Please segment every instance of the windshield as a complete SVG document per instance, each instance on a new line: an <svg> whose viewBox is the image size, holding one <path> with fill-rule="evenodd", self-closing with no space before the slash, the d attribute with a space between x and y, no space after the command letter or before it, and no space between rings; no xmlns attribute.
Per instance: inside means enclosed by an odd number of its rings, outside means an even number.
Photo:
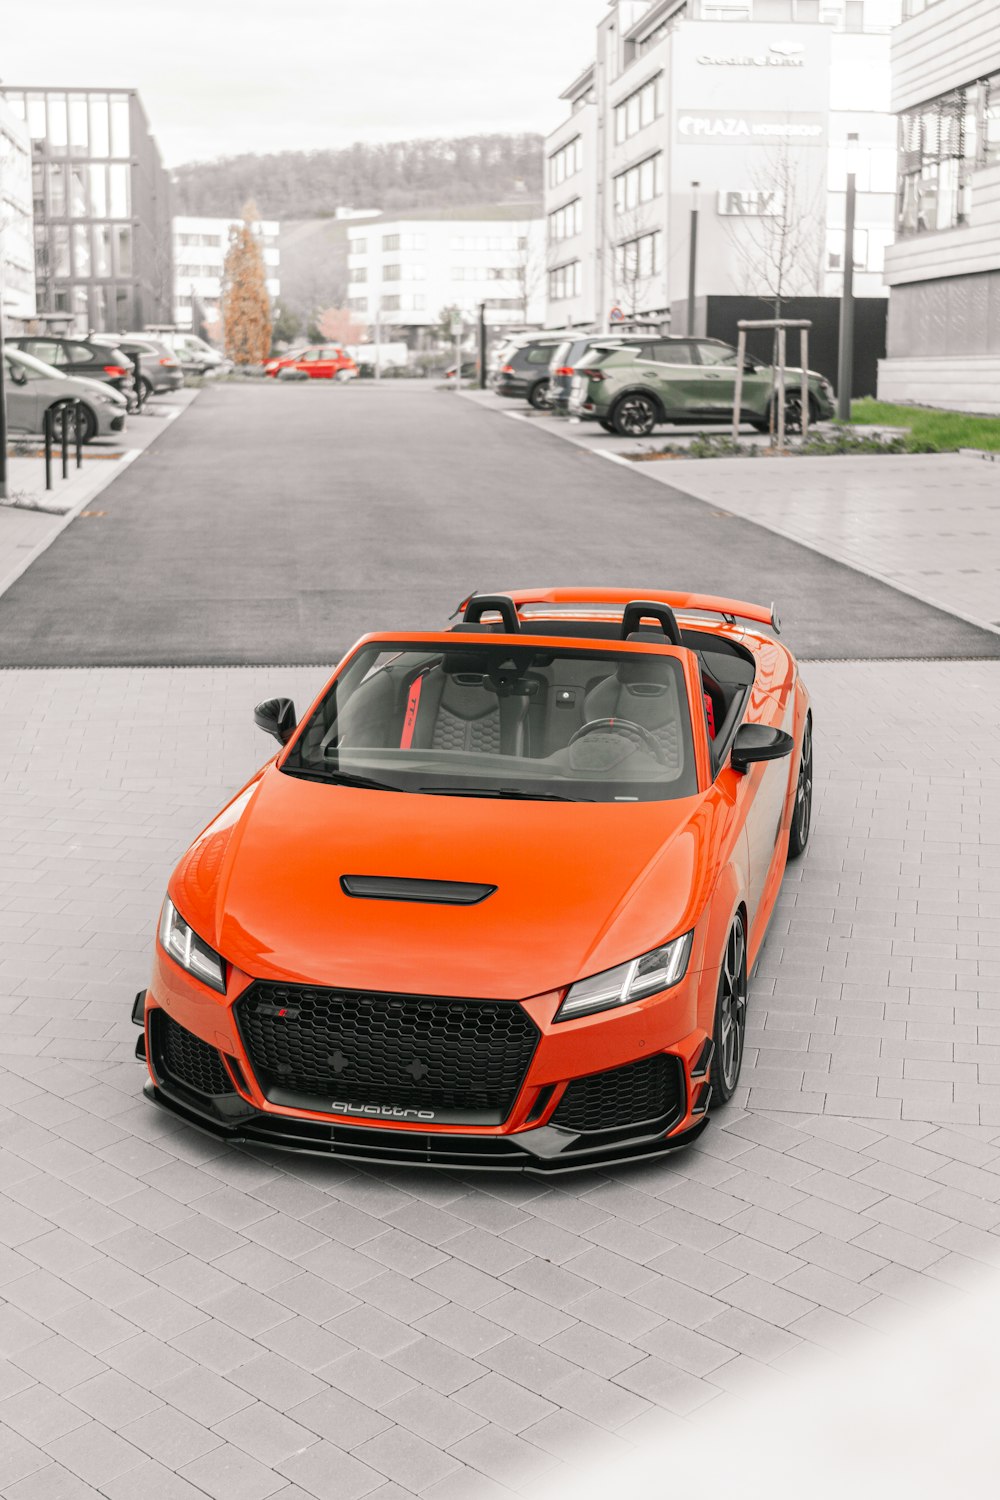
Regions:
<svg viewBox="0 0 1000 1500"><path fill-rule="evenodd" d="M65 373L22 350L5 347L4 354L9 364L14 364L22 368L29 379L38 379L45 378L64 379L68 378Z"/></svg>
<svg viewBox="0 0 1000 1500"><path fill-rule="evenodd" d="M612 802L674 799L695 793L697 786L685 683L678 659L653 652L622 652L463 643L458 636L453 647L367 645L357 652L316 709L282 767L285 772L323 781L361 784L412 793Z"/></svg>

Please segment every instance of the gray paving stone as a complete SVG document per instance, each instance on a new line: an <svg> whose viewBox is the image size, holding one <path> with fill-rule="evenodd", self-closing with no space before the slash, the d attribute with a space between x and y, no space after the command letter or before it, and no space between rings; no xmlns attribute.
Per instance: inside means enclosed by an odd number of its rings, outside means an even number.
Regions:
<svg viewBox="0 0 1000 1500"><path fill-rule="evenodd" d="M384 1475L364 1464L327 1441L322 1440L280 1463L280 1473L294 1482L316 1500L359 1500L377 1490L384 1480Z"/></svg>

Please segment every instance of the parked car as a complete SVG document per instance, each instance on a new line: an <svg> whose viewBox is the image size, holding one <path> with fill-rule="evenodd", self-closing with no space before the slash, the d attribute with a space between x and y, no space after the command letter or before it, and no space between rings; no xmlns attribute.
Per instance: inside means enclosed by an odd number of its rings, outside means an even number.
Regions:
<svg viewBox="0 0 1000 1500"><path fill-rule="evenodd" d="M5 364L7 420L10 431L37 434L43 432L45 412L51 409L56 415L66 403L79 399L80 436L83 443L124 430L127 410L127 398L108 382L66 375L62 370L44 363L22 349L5 344L3 350ZM68 431L75 436L77 408L71 407Z"/></svg>
<svg viewBox="0 0 1000 1500"><path fill-rule="evenodd" d="M523 399L536 409L545 409L548 400L549 366L553 353L565 339L565 335L560 333L526 336L508 351L495 376L494 388L500 396Z"/></svg>
<svg viewBox="0 0 1000 1500"><path fill-rule="evenodd" d="M98 334L93 336L94 341L104 344L114 344L134 362L138 356L139 368L137 387L140 398L144 403L151 396L182 387L184 378L180 362L172 351L159 340L125 335L120 336Z"/></svg>
<svg viewBox="0 0 1000 1500"><path fill-rule="evenodd" d="M555 414L564 416L568 414L572 378L581 362L585 363L587 354L593 349L648 342L650 334L599 335L595 334L567 339L554 350L549 367L548 399L550 408Z"/></svg>
<svg viewBox="0 0 1000 1500"><path fill-rule="evenodd" d="M599 346L572 378L569 412L585 420L596 420L606 430L630 437L647 436L658 423L726 424L732 421L738 351L721 340L677 337L646 338L639 346ZM766 432L771 422L775 372L772 367L748 356L744 368L740 419ZM809 371L807 382L810 421L828 418L834 415L836 398L828 380L821 373ZM803 402L802 371L790 368L785 371L785 430L801 429Z"/></svg>
<svg viewBox="0 0 1000 1500"><path fill-rule="evenodd" d="M475 379L478 374L478 361L474 359L461 361L461 380L468 381ZM453 362L444 372L444 380L454 383L456 375L456 366Z"/></svg>
<svg viewBox="0 0 1000 1500"><path fill-rule="evenodd" d="M812 816L812 723L809 695L796 659L778 638L774 609L722 596L595 587L524 590L463 600L463 620L449 630L366 634L301 721L288 696L259 703L254 721L281 746L186 850L168 881L153 947L151 980L131 1004L149 1100L224 1140L322 1155L335 1161L557 1173L653 1157L693 1142L738 1089L748 1030L751 979L787 865L807 849Z"/></svg>
<svg viewBox="0 0 1000 1500"><path fill-rule="evenodd" d="M201 376L221 373L231 367L232 362L205 340L191 332L154 328L147 331L134 330L122 336L144 340L151 338L164 345L178 359L183 373Z"/></svg>
<svg viewBox="0 0 1000 1500"><path fill-rule="evenodd" d="M264 362L264 370L267 375L275 377L285 370L294 368L312 379L333 379L344 381L354 378L358 372L358 365L338 344L309 346L274 357Z"/></svg>
<svg viewBox="0 0 1000 1500"><path fill-rule="evenodd" d="M110 384L130 401L135 399L134 373L131 361L119 344L101 342L93 336L76 337L42 334L17 336L5 343L21 349L46 365L64 374Z"/></svg>

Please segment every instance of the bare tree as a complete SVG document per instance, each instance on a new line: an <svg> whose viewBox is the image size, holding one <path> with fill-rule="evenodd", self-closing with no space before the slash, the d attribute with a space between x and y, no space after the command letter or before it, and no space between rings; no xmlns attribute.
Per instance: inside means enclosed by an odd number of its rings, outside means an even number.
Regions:
<svg viewBox="0 0 1000 1500"><path fill-rule="evenodd" d="M653 298L653 291L663 270L656 253L657 242L652 239L657 227L649 208L645 204L613 213L613 233L606 251L610 255L613 296L627 318L633 319L641 312L649 310L650 300L661 302L663 297ZM662 235L658 255L662 259Z"/></svg>
<svg viewBox="0 0 1000 1500"><path fill-rule="evenodd" d="M544 249L540 243L534 242L530 233L519 237L517 257L514 267L514 281L521 310L522 322L529 323L529 309L537 294L543 287L547 271Z"/></svg>
<svg viewBox="0 0 1000 1500"><path fill-rule="evenodd" d="M752 191L740 197L747 201L726 222L739 272L740 292L765 299L773 305L775 317L781 317L784 302L793 297L820 294L824 220L821 201L824 195L822 179L809 180L801 157L792 155L787 144L768 152L751 177Z"/></svg>

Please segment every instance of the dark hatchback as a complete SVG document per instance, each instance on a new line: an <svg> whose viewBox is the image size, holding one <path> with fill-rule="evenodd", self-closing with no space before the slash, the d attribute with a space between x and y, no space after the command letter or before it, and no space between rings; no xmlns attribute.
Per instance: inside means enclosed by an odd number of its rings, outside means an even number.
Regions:
<svg viewBox="0 0 1000 1500"><path fill-rule="evenodd" d="M508 352L495 377L494 388L499 395L527 400L535 409L544 409L548 406L549 367L554 352L566 339L562 334L527 339Z"/></svg>
<svg viewBox="0 0 1000 1500"><path fill-rule="evenodd" d="M19 336L7 342L51 366L67 376L80 377L102 381L114 387L131 403L135 397L133 365L131 359L122 348L114 344L105 344L87 337L63 337L45 334Z"/></svg>

